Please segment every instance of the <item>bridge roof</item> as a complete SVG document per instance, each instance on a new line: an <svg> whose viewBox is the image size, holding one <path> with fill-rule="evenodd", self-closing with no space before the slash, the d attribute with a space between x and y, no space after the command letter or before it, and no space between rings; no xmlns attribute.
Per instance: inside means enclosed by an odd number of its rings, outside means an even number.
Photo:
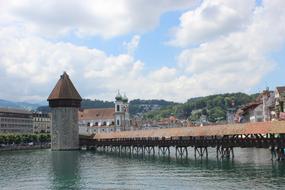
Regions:
<svg viewBox="0 0 285 190"><path fill-rule="evenodd" d="M94 139L103 139L124 138L136 138L159 137L159 138L163 137L167 138L174 137L193 136L191 137L208 136L215 136L234 135L257 134L285 134L285 121L275 121L273 122L264 122L254 123L238 124L218 125L195 127L170 128L160 129L147 130L127 131L116 132L104 133L99 133L95 135Z"/></svg>

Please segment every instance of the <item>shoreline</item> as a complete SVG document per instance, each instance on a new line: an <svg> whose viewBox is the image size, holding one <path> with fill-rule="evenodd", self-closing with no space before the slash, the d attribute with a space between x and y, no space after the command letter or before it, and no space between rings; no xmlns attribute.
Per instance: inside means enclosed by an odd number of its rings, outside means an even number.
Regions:
<svg viewBox="0 0 285 190"><path fill-rule="evenodd" d="M43 149L48 149L52 146L49 144L40 144L38 145L8 145L4 147L0 147L0 152L9 151L25 150Z"/></svg>

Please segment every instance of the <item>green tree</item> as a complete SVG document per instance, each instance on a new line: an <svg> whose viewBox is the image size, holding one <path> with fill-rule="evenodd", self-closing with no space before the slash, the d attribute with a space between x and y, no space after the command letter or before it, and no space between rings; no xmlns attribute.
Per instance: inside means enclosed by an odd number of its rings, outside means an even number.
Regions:
<svg viewBox="0 0 285 190"><path fill-rule="evenodd" d="M20 144L20 143L24 142L24 136L23 136L19 134L15 135L14 143L16 144Z"/></svg>
<svg viewBox="0 0 285 190"><path fill-rule="evenodd" d="M5 136L4 135L0 135L0 144L6 144L5 142L5 138L4 140Z"/></svg>
<svg viewBox="0 0 285 190"><path fill-rule="evenodd" d="M39 135L33 134L31 138L32 138L32 142L37 143L39 139L38 136Z"/></svg>
<svg viewBox="0 0 285 190"><path fill-rule="evenodd" d="M16 136L12 134L9 134L7 137L8 143L11 144L15 143L16 139Z"/></svg>
<svg viewBox="0 0 285 190"><path fill-rule="evenodd" d="M220 107L214 107L216 108L211 108L213 109L209 110L209 121L214 122L221 120L225 120L226 118L226 112Z"/></svg>

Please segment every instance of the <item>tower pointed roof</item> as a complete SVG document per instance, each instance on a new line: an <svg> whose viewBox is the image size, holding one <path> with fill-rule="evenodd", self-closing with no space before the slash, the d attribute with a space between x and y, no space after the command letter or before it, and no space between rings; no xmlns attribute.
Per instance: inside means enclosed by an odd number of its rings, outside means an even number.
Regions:
<svg viewBox="0 0 285 190"><path fill-rule="evenodd" d="M56 85L50 94L48 98L48 101L57 100L77 100L81 101L82 99L78 92L74 86L67 73L65 71L60 77Z"/></svg>
<svg viewBox="0 0 285 190"><path fill-rule="evenodd" d="M119 89L118 92L115 98L117 101L121 101L122 99L122 94L121 96Z"/></svg>
<svg viewBox="0 0 285 190"><path fill-rule="evenodd" d="M125 93L124 96L122 98L123 102L126 103L128 102L128 98Z"/></svg>

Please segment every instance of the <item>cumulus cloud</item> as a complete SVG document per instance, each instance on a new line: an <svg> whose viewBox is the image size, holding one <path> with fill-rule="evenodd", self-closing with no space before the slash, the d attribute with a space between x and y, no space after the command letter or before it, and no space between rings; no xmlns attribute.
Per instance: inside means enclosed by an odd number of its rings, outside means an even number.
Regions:
<svg viewBox="0 0 285 190"><path fill-rule="evenodd" d="M129 55L133 55L134 53L134 52L138 46L140 41L140 36L138 35L134 35L136 36L133 36L130 42L124 42L123 45L126 49Z"/></svg>
<svg viewBox="0 0 285 190"><path fill-rule="evenodd" d="M116 89L115 87L120 79L130 79L137 76L141 70L143 63L127 54L121 54L116 56L108 55L104 52L97 49L93 49L85 47L76 46L72 44L59 42L57 43L52 43L37 37L26 36L18 37L22 34L8 32L5 30L0 30L0 69L5 80L1 81L1 86L4 87L9 80L15 83L13 91L18 91L11 96L10 90L6 88L5 94L9 96L4 98L16 97L23 92L27 95L40 94L39 98L45 98L60 75L63 71L67 71L80 87L81 92L87 96L93 96L94 91L100 94L100 91ZM19 85L16 81L21 81L25 84ZM108 88L107 83L113 83Z"/></svg>
<svg viewBox="0 0 285 190"><path fill-rule="evenodd" d="M149 77L154 80L156 81L167 82L171 81L172 80L176 77L176 70L177 69L173 68L166 67L165 66L163 67L162 68L151 73L150 73Z"/></svg>
<svg viewBox="0 0 285 190"><path fill-rule="evenodd" d="M251 18L253 11L255 7L255 0L238 0L240 1L232 0L205 0L197 9L191 10L184 13L180 18L180 26L173 29L173 31L175 38L169 42L171 45L184 47L190 44L198 44L213 39L220 36L226 35L231 32L243 29L246 27Z"/></svg>
<svg viewBox="0 0 285 190"><path fill-rule="evenodd" d="M58 43L52 43L39 37L34 37L11 28L0 29L0 79L0 87L6 91L0 91L0 96L5 99L28 100L36 100L40 101L45 100L63 71L67 71L76 86L83 97L109 100L113 100L117 89L121 89L127 92L130 98L172 98L167 92L170 90L168 85L175 86L171 81L174 76L175 79L175 69L166 67L150 72L145 71L143 62L134 58L131 54L109 55L102 51L94 48L89 48L82 46L77 46L70 43L56 42Z"/></svg>
<svg viewBox="0 0 285 190"><path fill-rule="evenodd" d="M109 18L102 5L106 2L105 8L109 8L108 1L104 1L96 14L102 15L91 18L101 23L102 27L84 19L86 15L94 12L82 11L85 4L78 1L67 1L73 3L77 3L79 18L75 17L70 19L67 15L71 14L68 7L63 11L61 3L54 8L54 1L42 1L45 6L39 5L39 10L31 10L31 1L24 0L30 4L21 4L22 1L11 1L17 3L5 5L5 9L0 6L0 88L5 90L0 92L0 97L4 99L29 100L45 100L62 72L67 71L81 94L84 97L108 100L113 100L117 88L127 92L129 98L141 98L145 99L160 98L178 101L184 101L191 97L231 91L246 91L255 86L268 72L274 68L274 61L269 58L269 54L283 46L285 39L285 26L280 23L285 23L284 1L272 0L262 2L261 6L245 6L244 1L204 1L201 5L191 12L194 18L185 16L177 28L189 33L193 30L202 35L197 37L181 38L179 32L175 33L172 41L178 46L185 47L177 57L177 65L164 66L151 71L146 71L144 61L136 58L133 52L139 46L140 36L135 35L130 41L124 44L128 52L115 55L109 54L99 49L76 45L68 42L52 41L37 32L44 29L48 33L64 34L71 32L76 32L81 35L99 35L107 37L123 34L139 29L147 30L157 24L160 15L164 11L181 8L189 1L176 1L177 5L172 1L159 1L157 6L146 5L144 1L122 1L117 11L111 11L113 15ZM182 28L182 22L187 22L188 18L193 24L193 28ZM194 25L195 21L206 26L204 32ZM130 7L138 7L133 10L125 9L126 4ZM57 21L59 12L64 16ZM127 23L127 27L122 27L121 23ZM213 22L209 21L209 17L215 18ZM178 39L185 39L182 45ZM216 8L217 4L221 4L221 8ZM237 23L236 27L230 22ZM182 17L190 12L186 11ZM8 14L7 10L13 11ZM212 27L215 22L217 26ZM144 13L148 10L149 14Z"/></svg>
<svg viewBox="0 0 285 190"><path fill-rule="evenodd" d="M281 7L285 6L284 1L279 1L263 1L261 6L257 6L249 16L248 21L243 23L248 23L241 29L236 29L217 35L212 39L199 44L197 47L185 49L178 55L178 67L190 75L190 79L195 79L201 88L207 89L207 94L212 93L232 91L248 91L253 87L259 83L264 76L274 69L276 63L270 59L270 54L279 48L285 41L285 27L279 23L284 23L285 19L285 14ZM191 46L195 42L191 40L186 40L184 45ZM202 36L203 38L213 34L210 29L207 34ZM233 10L236 7L235 4L231 4ZM175 36L177 40L180 37ZM181 45L178 41L177 45ZM201 6L206 6L202 4Z"/></svg>
<svg viewBox="0 0 285 190"><path fill-rule="evenodd" d="M3 7L0 14L1 22L13 21L16 24L28 28L32 32L47 36L51 36L64 35L68 33L73 33L79 36L94 36L98 35L107 38L130 33L128 32L144 32L154 28L159 22L160 17L164 12L188 8L194 4L194 0L164 0L156 1L154 7L153 2L138 0L115 0L111 1L99 0L87 0L83 1L73 0L51 0L47 1L29 0L13 0L9 1L4 1L0 2L0 6Z"/></svg>

